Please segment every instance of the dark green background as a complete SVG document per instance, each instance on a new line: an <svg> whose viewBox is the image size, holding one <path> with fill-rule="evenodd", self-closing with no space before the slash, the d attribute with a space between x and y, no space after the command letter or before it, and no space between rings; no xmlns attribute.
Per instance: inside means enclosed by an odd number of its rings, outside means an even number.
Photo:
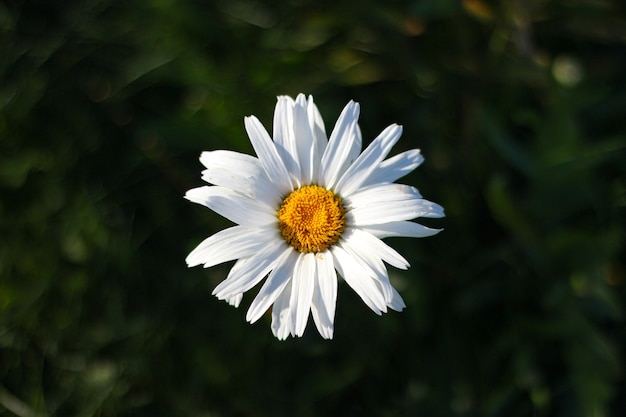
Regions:
<svg viewBox="0 0 626 417"><path fill-rule="evenodd" d="M588 417L623 416L626 411L625 349L626 97L626 13L620 0L509 0L335 1L25 0L0 3L0 416L417 416ZM410 271L391 271L391 278L406 300L407 310L378 317L344 284L340 285L334 341L323 341L311 322L303 338L279 342L271 335L268 316L251 326L244 321L254 290L237 310L211 296L212 288L225 277L230 266L187 269L183 258L203 239L229 224L213 212L182 199L186 190L201 185L199 155L202 150L230 149L252 154L241 119L255 113L270 130L276 95L313 94L330 131L342 107L351 99L361 102L361 126L366 144L391 122L403 125L405 134L393 153L419 147L427 162L402 181L417 186L425 197L445 206L447 217L423 222L446 231L427 239L389 239L412 264Z"/></svg>

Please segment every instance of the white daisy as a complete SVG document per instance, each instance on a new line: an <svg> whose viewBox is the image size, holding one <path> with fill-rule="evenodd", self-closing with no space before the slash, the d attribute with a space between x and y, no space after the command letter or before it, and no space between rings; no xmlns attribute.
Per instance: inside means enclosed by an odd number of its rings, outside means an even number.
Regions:
<svg viewBox="0 0 626 417"><path fill-rule="evenodd" d="M406 270L410 263L380 239L391 236L426 237L440 232L408 220L420 217L444 217L444 208L423 198L415 187L393 183L413 170L424 161L418 149L410 150L384 160L401 135L402 127L394 124L388 127L361 153L362 140L358 125L359 105L352 100L343 110L328 140L320 113L311 98L301 94L295 99L279 96L274 115L273 140L255 116L245 117L245 127L257 157L230 151L203 152L200 159L206 168L202 174L202 179L213 185L191 189L185 194L187 199L208 207L236 224L209 237L190 253L186 260L190 267L203 264L205 268L237 259L226 279L215 288L213 294L235 306L239 305L243 294L266 278L245 317L251 323L256 321L272 306L272 331L277 338L284 339L289 335L302 337L310 312L320 335L332 339L337 292L337 272L373 311L380 315L389 308L400 312L406 305L390 283L385 263Z"/></svg>

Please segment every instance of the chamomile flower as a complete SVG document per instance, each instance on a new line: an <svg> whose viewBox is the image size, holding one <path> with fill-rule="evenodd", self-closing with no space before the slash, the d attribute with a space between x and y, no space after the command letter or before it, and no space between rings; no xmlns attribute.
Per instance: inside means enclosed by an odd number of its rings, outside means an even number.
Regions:
<svg viewBox="0 0 626 417"><path fill-rule="evenodd" d="M419 217L444 217L443 207L422 198L416 187L394 183L423 162L419 149L410 150L385 159L401 135L402 127L394 124L388 127L361 153L362 140L358 125L359 105L352 101L344 108L328 139L322 118L312 98L299 94L295 100L285 96L278 97L273 123L273 140L256 116L245 117L245 127L257 157L235 152L221 150L202 153L200 160L206 168L201 178L212 185L191 189L186 194L187 200L204 205L236 224L211 236L199 244L186 258L187 265L210 267L227 261L236 260L226 279L214 289L213 294L237 307L244 293L263 282L246 315L247 321L254 323L271 308L273 334L280 339L303 335L310 315L323 338L332 339L339 275L377 315L390 309L401 311L406 305L390 282L386 264L402 269L410 267L408 261L380 239L387 237L427 237L440 231L409 221Z"/></svg>

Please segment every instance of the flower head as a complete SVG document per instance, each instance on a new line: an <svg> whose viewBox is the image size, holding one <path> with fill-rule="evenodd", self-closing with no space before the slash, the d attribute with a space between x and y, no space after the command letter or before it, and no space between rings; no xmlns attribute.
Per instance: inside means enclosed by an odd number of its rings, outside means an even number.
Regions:
<svg viewBox="0 0 626 417"><path fill-rule="evenodd" d="M244 293L264 280L245 317L251 323L257 321L272 306L272 332L280 339L303 335L310 313L320 334L327 339L332 338L337 292L338 273L375 313L381 314L389 308L399 311L406 307L400 295L391 285L385 263L401 269L407 269L409 264L401 255L380 239L393 236L427 237L440 231L409 221L419 217L444 217L443 207L422 198L416 187L393 183L416 168L423 160L419 150L410 150L385 160L393 145L399 140L402 128L395 124L388 127L361 153L362 140L358 125L359 105L352 101L345 106L328 140L322 118L312 99L301 94L295 99L279 96L274 115L273 140L255 116L245 117L245 127L257 157L230 151L203 152L200 159L205 167L201 177L211 185L188 190L185 198L208 207L236 224L211 236L199 244L185 260L190 267L202 264L206 267L237 259L227 277L212 293L238 307Z"/></svg>

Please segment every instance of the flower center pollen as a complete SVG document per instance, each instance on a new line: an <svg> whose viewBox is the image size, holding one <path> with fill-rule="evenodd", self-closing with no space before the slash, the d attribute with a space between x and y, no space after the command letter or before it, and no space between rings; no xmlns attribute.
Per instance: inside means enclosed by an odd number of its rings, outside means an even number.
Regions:
<svg viewBox="0 0 626 417"><path fill-rule="evenodd" d="M283 201L278 211L279 229L284 240L300 252L322 252L337 242L345 228L345 211L341 199L331 191L316 185L309 185L296 190L289 194Z"/></svg>

